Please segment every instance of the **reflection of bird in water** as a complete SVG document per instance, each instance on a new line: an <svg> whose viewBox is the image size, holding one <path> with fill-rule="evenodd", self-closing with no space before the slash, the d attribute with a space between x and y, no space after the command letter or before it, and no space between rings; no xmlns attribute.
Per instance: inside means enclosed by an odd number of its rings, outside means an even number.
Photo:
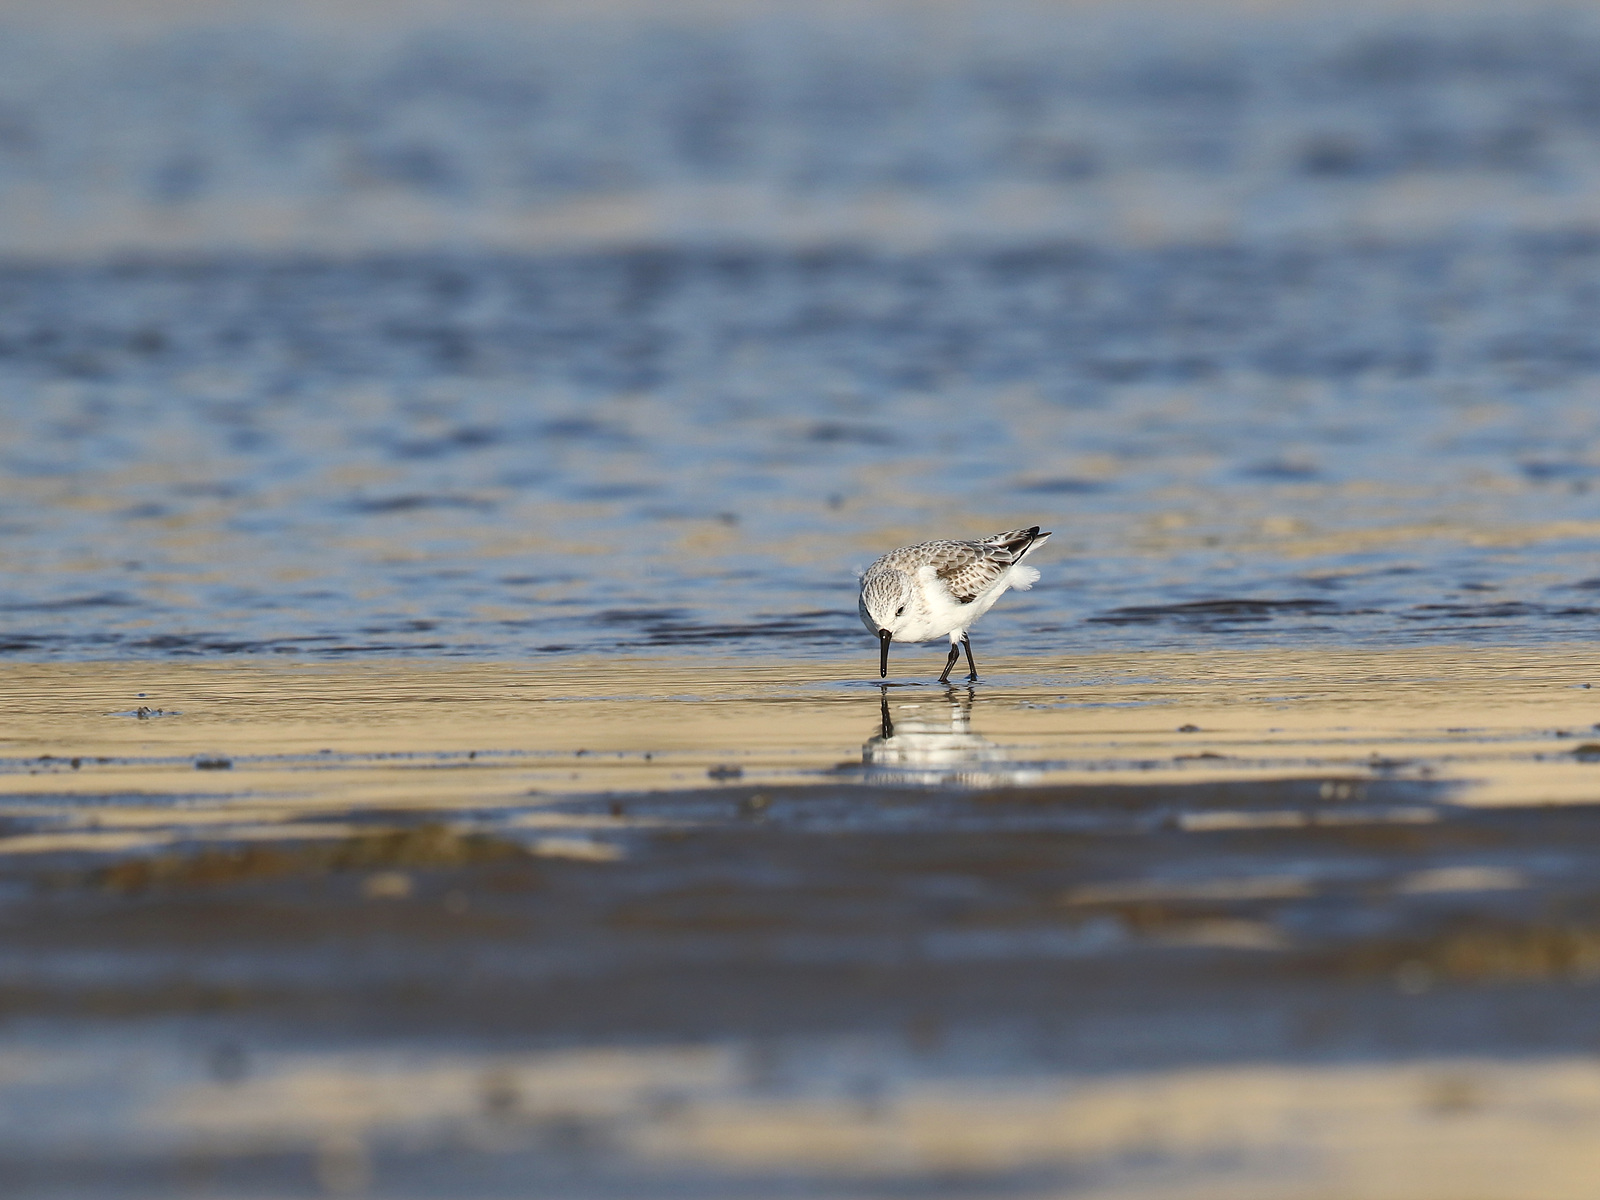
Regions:
<svg viewBox="0 0 1600 1200"><path fill-rule="evenodd" d="M918 643L948 636L951 649L939 681L945 684L962 648L966 650L970 682L978 678L967 630L1008 588L1027 589L1040 577L1037 569L1022 565L1025 558L1052 536L1035 526L1006 532L980 541L939 540L898 548L877 559L862 576L858 611L864 624L880 641L880 676L886 676L889 646L894 638Z"/></svg>
<svg viewBox="0 0 1600 1200"><path fill-rule="evenodd" d="M891 717L887 685L880 689L880 731L863 746L862 763L865 774L874 779L924 785L949 784L992 786L1028 782L1037 777L1037 770L1018 770L1010 762L1007 750L970 730L975 695L970 687L959 691L954 686L945 691L942 702L902 706L898 723Z"/></svg>

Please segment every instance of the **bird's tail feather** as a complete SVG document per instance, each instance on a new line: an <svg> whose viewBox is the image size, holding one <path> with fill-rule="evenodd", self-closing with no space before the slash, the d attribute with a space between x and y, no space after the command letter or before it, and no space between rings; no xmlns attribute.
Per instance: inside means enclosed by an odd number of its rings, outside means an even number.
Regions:
<svg viewBox="0 0 1600 1200"><path fill-rule="evenodd" d="M1030 566L1013 566L1009 573L1010 586L1017 590L1030 590L1033 585L1040 577L1039 570Z"/></svg>
<svg viewBox="0 0 1600 1200"><path fill-rule="evenodd" d="M981 544L993 546L1009 551L1018 562L1051 537L1051 532L1041 532L1038 526L1013 530L985 539Z"/></svg>
<svg viewBox="0 0 1600 1200"><path fill-rule="evenodd" d="M1052 535L1052 532L1043 532L1032 538L1027 545L1023 547L1018 557L1020 561L1047 542Z"/></svg>

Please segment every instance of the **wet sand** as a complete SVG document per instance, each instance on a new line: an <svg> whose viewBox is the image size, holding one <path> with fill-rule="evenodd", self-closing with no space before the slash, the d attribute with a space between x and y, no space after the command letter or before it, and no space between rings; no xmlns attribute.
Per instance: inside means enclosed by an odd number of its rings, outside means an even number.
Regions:
<svg viewBox="0 0 1600 1200"><path fill-rule="evenodd" d="M1593 997L1600 970L1600 825L1590 649L1124 654L998 662L973 690L897 676L880 689L866 660L782 667L716 659L616 659L544 663L76 663L6 667L0 812L0 1172L17 1196L665 1196L1582 1197L1593 1177L1600 1090Z"/></svg>

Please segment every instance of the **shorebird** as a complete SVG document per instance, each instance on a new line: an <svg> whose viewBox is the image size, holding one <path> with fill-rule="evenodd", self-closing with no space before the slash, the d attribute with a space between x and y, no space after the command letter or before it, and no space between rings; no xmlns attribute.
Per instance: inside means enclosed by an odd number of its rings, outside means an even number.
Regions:
<svg viewBox="0 0 1600 1200"><path fill-rule="evenodd" d="M886 677L889 646L894 639L919 643L949 636L950 652L939 682L945 683L963 648L969 665L969 682L978 679L967 630L1009 587L1027 591L1039 577L1037 569L1022 565L1024 559L1052 535L1035 526L999 534L979 541L938 540L895 549L876 560L861 577L859 609L864 626L880 641L880 677Z"/></svg>

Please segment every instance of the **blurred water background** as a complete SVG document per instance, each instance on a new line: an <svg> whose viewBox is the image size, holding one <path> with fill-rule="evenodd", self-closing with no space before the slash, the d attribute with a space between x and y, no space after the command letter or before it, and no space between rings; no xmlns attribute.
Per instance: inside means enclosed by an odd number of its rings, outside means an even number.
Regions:
<svg viewBox="0 0 1600 1200"><path fill-rule="evenodd" d="M1006 652L1272 642L1548 641L1587 636L1599 614L1600 449L1600 16L1590 6L1109 4L109 5L0 7L0 526L6 570L0 648L23 659L257 652L484 656L705 646L769 656L833 658L859 644L852 573L893 543L1039 523L1056 531L1040 587L984 626L985 643Z"/></svg>

